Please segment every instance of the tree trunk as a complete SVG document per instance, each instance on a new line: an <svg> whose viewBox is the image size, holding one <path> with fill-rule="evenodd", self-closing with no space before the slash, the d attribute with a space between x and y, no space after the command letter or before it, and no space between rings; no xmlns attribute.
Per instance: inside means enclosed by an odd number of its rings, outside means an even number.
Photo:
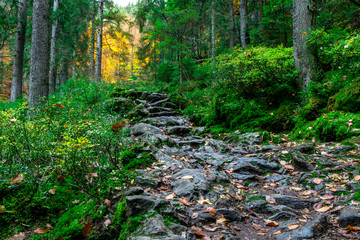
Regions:
<svg viewBox="0 0 360 240"><path fill-rule="evenodd" d="M293 20L293 34L294 56L294 60L295 66L299 71L300 80L299 85L303 91L306 91L309 84L312 81L315 68L315 62L314 57L309 48L306 42L309 31L314 27L315 21L315 13L310 9L314 9L314 0L293 0L294 13Z"/></svg>
<svg viewBox="0 0 360 240"><path fill-rule="evenodd" d="M183 66L182 59L182 55L181 50L179 54L179 59L180 73L180 84L184 83L183 82Z"/></svg>
<svg viewBox="0 0 360 240"><path fill-rule="evenodd" d="M96 82L101 82L102 72L101 74L102 60L102 23L103 5L103 0L100 0L99 3L98 14L99 22L97 34L97 46L96 63L96 67L95 74Z"/></svg>
<svg viewBox="0 0 360 240"><path fill-rule="evenodd" d="M247 0L240 0L240 31L241 46L244 48L246 48L247 44Z"/></svg>
<svg viewBox="0 0 360 240"><path fill-rule="evenodd" d="M65 84L69 77L68 66L69 68L69 61L67 57L64 57L62 62L62 66L59 77L60 83L60 85L65 85Z"/></svg>
<svg viewBox="0 0 360 240"><path fill-rule="evenodd" d="M229 18L230 22L229 29L229 45L230 49L234 48L234 17L234 9L233 0L229 0Z"/></svg>
<svg viewBox="0 0 360 240"><path fill-rule="evenodd" d="M95 12L96 6L96 0L94 0L93 3L94 10L92 18L92 25L91 42L91 46L90 53L91 57L90 64L90 79L94 80L95 68L95 45L96 27L96 23L95 25L96 18L95 20L96 14L96 10Z"/></svg>
<svg viewBox="0 0 360 240"><path fill-rule="evenodd" d="M18 20L16 32L15 51L13 71L13 76L11 90L11 95L10 100L15 101L18 96L22 94L23 84L23 73L24 53L25 39L27 12L27 0L20 0L18 8Z"/></svg>
<svg viewBox="0 0 360 240"><path fill-rule="evenodd" d="M211 50L212 66L215 66L215 48L216 50L215 42L216 38L215 29L215 0L212 0L211 9Z"/></svg>
<svg viewBox="0 0 360 240"><path fill-rule="evenodd" d="M258 0L258 8L257 15L258 21L260 32L261 34L262 30L262 26L263 10L263 0Z"/></svg>
<svg viewBox="0 0 360 240"><path fill-rule="evenodd" d="M30 81L29 94L29 109L36 108L42 98L47 98L49 91L49 57L50 23L50 5L48 0L33 0L33 22L32 31L31 54Z"/></svg>
<svg viewBox="0 0 360 240"><path fill-rule="evenodd" d="M49 91L50 93L55 91L56 86L57 74L57 51L56 47L58 28L58 21L57 17L53 20L52 31L51 43L50 52L50 63L49 82ZM59 0L54 0L53 11L55 15L59 5Z"/></svg>

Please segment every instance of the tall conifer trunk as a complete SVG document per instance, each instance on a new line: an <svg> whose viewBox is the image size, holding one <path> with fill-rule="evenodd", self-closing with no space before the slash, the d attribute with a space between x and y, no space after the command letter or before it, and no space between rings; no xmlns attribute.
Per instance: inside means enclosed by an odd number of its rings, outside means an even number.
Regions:
<svg viewBox="0 0 360 240"><path fill-rule="evenodd" d="M92 79L93 81L95 74L95 45L96 27L96 23L95 25L96 17L96 0L94 0L93 3L94 12L92 14L92 24L91 41L91 46L90 53L91 57L90 62L90 79Z"/></svg>
<svg viewBox="0 0 360 240"><path fill-rule="evenodd" d="M51 45L50 52L50 63L49 82L49 91L50 93L55 91L56 86L57 74L57 50L56 45L58 33L58 19L56 18L53 20L52 27ZM54 0L53 11L55 14L57 10L59 5L59 0Z"/></svg>
<svg viewBox="0 0 360 240"><path fill-rule="evenodd" d="M229 0L229 23L230 21L229 28L229 45L230 49L234 48L234 17L234 9L233 0Z"/></svg>
<svg viewBox="0 0 360 240"><path fill-rule="evenodd" d="M96 65L95 74L96 82L101 82L102 72L101 73L102 62L101 64L102 58L102 24L103 6L103 0L100 0L99 3L98 14L99 22L97 34L97 48L96 61Z"/></svg>
<svg viewBox="0 0 360 240"><path fill-rule="evenodd" d="M315 0L293 0L294 13L293 20L293 34L294 56L294 60L295 66L299 71L300 80L299 84L303 91L307 91L306 90L309 84L313 79L313 74L315 70L315 62L314 57L310 50L306 41L310 31L315 25L315 17L314 8Z"/></svg>
<svg viewBox="0 0 360 240"><path fill-rule="evenodd" d="M50 34L50 5L48 0L33 0L33 22L32 31L31 62L30 73L29 102L29 109L37 107L39 103L40 99L48 97L49 89L49 62L50 54L49 48Z"/></svg>
<svg viewBox="0 0 360 240"><path fill-rule="evenodd" d="M27 7L27 0L20 0L18 8L18 19L16 32L15 51L14 61L13 74L10 100L15 101L18 96L22 94L23 86L23 69L24 57L25 35L26 29Z"/></svg>
<svg viewBox="0 0 360 240"><path fill-rule="evenodd" d="M241 46L244 48L246 48L247 44L247 0L240 0L240 31Z"/></svg>

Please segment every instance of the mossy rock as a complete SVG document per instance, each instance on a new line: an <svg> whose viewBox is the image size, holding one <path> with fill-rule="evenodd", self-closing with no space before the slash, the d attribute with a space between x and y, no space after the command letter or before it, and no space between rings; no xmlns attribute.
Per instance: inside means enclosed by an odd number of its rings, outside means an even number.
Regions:
<svg viewBox="0 0 360 240"><path fill-rule="evenodd" d="M110 99L104 102L104 107L109 111L118 112L118 113L132 110L133 109L137 106L135 102L133 100L125 98L112 98L114 99Z"/></svg>
<svg viewBox="0 0 360 240"><path fill-rule="evenodd" d="M360 77L359 77L350 81L350 83L348 84L336 94L332 97L329 99L330 105L334 111L335 110L351 112L355 113L360 111Z"/></svg>

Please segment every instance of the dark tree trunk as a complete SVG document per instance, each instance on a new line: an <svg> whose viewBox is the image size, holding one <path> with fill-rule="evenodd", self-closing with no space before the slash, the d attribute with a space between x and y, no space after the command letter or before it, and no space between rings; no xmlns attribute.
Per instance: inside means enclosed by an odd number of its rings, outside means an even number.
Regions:
<svg viewBox="0 0 360 240"><path fill-rule="evenodd" d="M65 85L65 84L69 77L69 73L68 71L69 65L69 61L67 57L64 57L62 61L62 66L59 77L60 83L60 85Z"/></svg>
<svg viewBox="0 0 360 240"><path fill-rule="evenodd" d="M32 31L31 62L30 73L29 102L29 109L35 108L38 106L40 99L48 97L49 89L49 63L50 53L49 49L50 31L50 5L48 0L33 0L33 22Z"/></svg>
<svg viewBox="0 0 360 240"><path fill-rule="evenodd" d="M94 80L95 68L95 45L96 27L96 23L95 25L96 19L95 21L96 14L96 10L95 12L96 6L96 0L94 0L93 3L94 10L92 18L92 24L91 41L91 46L90 53L91 57L90 64L90 79Z"/></svg>
<svg viewBox="0 0 360 240"><path fill-rule="evenodd" d="M229 28L229 45L230 49L234 48L235 44L234 37L234 9L233 0L229 0L229 23L230 21Z"/></svg>
<svg viewBox="0 0 360 240"><path fill-rule="evenodd" d="M13 74L10 100L15 101L18 96L22 94L23 86L23 69L24 57L25 35L26 29L27 7L27 0L20 0L18 8L18 20L16 32L15 51L14 61Z"/></svg>
<svg viewBox="0 0 360 240"><path fill-rule="evenodd" d="M53 20L52 31L50 54L50 63L49 82L49 91L50 93L55 91L56 86L57 74L57 50L56 45L58 33L58 20L57 18ZM54 0L53 11L55 14L57 10L59 5L59 0Z"/></svg>

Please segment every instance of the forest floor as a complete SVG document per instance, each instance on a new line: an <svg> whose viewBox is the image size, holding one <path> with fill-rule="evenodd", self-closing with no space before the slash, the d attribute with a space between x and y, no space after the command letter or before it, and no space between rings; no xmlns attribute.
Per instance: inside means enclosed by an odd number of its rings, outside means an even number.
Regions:
<svg viewBox="0 0 360 240"><path fill-rule="evenodd" d="M359 146L330 142L301 144L287 141L285 135L282 144L264 143L260 133L239 134L231 139L217 140L205 134L202 127L195 127L184 116L178 116L174 105L167 95L156 93L145 93L132 91L131 99L145 107L140 111L148 113L138 124L131 126L133 137L147 146L145 150L153 153L157 161L152 166L137 171L137 185L125 193L128 216L146 216L140 227L132 235L131 239L272 239L359 239L360 221L359 207L360 199L360 161Z"/></svg>

